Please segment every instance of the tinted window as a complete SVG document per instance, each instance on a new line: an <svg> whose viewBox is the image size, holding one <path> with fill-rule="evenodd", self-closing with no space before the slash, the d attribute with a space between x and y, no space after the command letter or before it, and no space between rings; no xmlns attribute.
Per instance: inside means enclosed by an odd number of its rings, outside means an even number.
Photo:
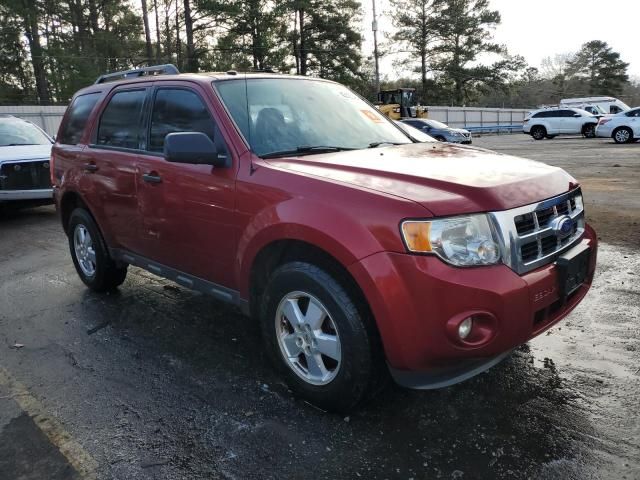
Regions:
<svg viewBox="0 0 640 480"><path fill-rule="evenodd" d="M565 118L573 117L578 113L571 110L562 110L560 111L559 111L557 116Z"/></svg>
<svg viewBox="0 0 640 480"><path fill-rule="evenodd" d="M182 89L159 89L156 95L153 108L149 144L149 150L163 152L164 140L167 134L175 132L200 132L204 133L214 140L214 122L201 98L194 92Z"/></svg>
<svg viewBox="0 0 640 480"><path fill-rule="evenodd" d="M146 92L145 90L119 91L111 98L101 117L97 138L97 144L116 147L136 149L139 148L142 130L141 127L141 114Z"/></svg>
<svg viewBox="0 0 640 480"><path fill-rule="evenodd" d="M640 117L640 109L635 109L637 110L632 110L627 112L625 115L628 117Z"/></svg>
<svg viewBox="0 0 640 480"><path fill-rule="evenodd" d="M610 113L615 114L616 114L622 111L622 109L616 105L610 105Z"/></svg>
<svg viewBox="0 0 640 480"><path fill-rule="evenodd" d="M551 111L541 111L543 112L539 112L532 117L535 118L548 118L552 117L557 116L557 112Z"/></svg>
<svg viewBox="0 0 640 480"><path fill-rule="evenodd" d="M100 92L77 96L69 108L66 121L61 130L58 138L58 142L64 144L76 144L79 142L89 116L100 97Z"/></svg>

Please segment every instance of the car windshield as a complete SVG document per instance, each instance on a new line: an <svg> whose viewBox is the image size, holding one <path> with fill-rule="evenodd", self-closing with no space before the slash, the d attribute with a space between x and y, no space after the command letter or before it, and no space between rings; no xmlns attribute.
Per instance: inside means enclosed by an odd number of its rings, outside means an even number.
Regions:
<svg viewBox="0 0 640 480"><path fill-rule="evenodd" d="M426 123L432 128L441 129L447 129L450 127L449 126L441 122L434 120L428 119L430 120L422 120Z"/></svg>
<svg viewBox="0 0 640 480"><path fill-rule="evenodd" d="M18 119L10 118L0 118L0 146L36 145L42 145L51 144L50 140L43 132L33 125L27 122Z"/></svg>
<svg viewBox="0 0 640 480"><path fill-rule="evenodd" d="M342 85L319 80L288 78L241 78L216 82L217 89L230 114L254 152L259 156L274 156L290 154L308 154L332 151L359 149L394 144L413 143L410 139L376 109L365 102Z"/></svg>

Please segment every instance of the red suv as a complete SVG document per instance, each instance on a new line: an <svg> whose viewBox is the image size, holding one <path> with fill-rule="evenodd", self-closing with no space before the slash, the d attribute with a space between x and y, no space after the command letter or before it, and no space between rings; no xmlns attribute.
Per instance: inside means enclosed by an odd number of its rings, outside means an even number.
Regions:
<svg viewBox="0 0 640 480"><path fill-rule="evenodd" d="M124 282L130 264L238 306L260 322L267 351L294 392L325 409L346 411L377 390L388 371L400 385L427 389L451 385L486 370L519 346L558 322L580 302L591 285L596 261L597 236L585 222L583 197L576 181L559 168L474 148L437 142L419 143L346 87L325 80L265 73L180 75L173 66L160 66L107 75L76 94L63 119L52 155L52 177L56 201L77 273L93 291L112 290Z"/></svg>

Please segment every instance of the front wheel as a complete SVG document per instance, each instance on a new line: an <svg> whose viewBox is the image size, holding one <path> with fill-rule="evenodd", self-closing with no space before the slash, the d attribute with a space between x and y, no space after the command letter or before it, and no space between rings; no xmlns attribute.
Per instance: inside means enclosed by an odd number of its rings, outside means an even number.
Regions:
<svg viewBox="0 0 640 480"><path fill-rule="evenodd" d="M279 267L271 276L261 301L260 316L262 330L268 354L292 391L320 408L330 411L344 412L349 411L373 392L384 369L375 335L364 313L365 309L358 308L357 301L331 274L312 264L301 262L292 262Z"/></svg>
<svg viewBox="0 0 640 480"><path fill-rule="evenodd" d="M583 131L582 133L585 138L595 138L596 134L596 126L593 124L588 124L583 127Z"/></svg>
<svg viewBox="0 0 640 480"><path fill-rule="evenodd" d="M76 208L71 214L67 231L71 256L77 272L83 282L91 289L98 292L113 290L124 282L127 272L127 266L117 266L110 257L103 238L96 223L88 211L82 208Z"/></svg>

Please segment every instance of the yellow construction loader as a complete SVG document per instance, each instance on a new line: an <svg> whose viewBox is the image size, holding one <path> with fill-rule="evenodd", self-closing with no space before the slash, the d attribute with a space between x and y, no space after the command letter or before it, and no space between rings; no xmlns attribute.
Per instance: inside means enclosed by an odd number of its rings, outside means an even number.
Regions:
<svg viewBox="0 0 640 480"><path fill-rule="evenodd" d="M428 113L427 107L414 104L415 92L415 88L399 88L394 90L383 90L378 93L378 101L376 105L379 110L385 115L394 120L406 118L426 118Z"/></svg>

